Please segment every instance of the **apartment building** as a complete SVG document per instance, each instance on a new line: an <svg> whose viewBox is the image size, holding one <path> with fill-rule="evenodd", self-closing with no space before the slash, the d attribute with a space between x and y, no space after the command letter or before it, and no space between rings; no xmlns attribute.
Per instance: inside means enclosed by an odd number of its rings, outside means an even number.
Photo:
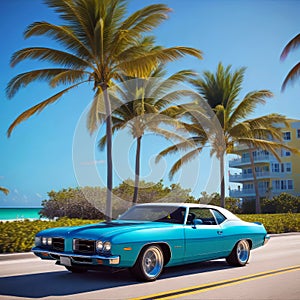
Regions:
<svg viewBox="0 0 300 300"><path fill-rule="evenodd" d="M255 167L260 197L272 197L280 194L284 192L294 195L300 196L300 156L292 153L289 151L282 149L280 155L280 162L270 153L264 150L251 150L245 147L239 149L239 156L229 161L230 172L229 177L229 182L234 184L235 188L230 188L229 193L230 196L236 198L241 198L245 200L255 199L255 194L251 164L250 159L250 150L253 154ZM289 127L283 129L283 137L284 143L290 147L300 149L300 120L288 119Z"/></svg>

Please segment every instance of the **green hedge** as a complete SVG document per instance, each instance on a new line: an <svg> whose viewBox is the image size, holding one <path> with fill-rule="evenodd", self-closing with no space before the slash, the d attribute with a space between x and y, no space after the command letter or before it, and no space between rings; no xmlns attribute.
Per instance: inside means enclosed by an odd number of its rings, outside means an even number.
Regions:
<svg viewBox="0 0 300 300"><path fill-rule="evenodd" d="M91 220L71 219L63 218L56 221L28 221L30 220L7 222L0 222L0 253L26 252L29 251L33 247L35 234L40 231L48 228L68 226L74 226L95 223L99 222L99 220Z"/></svg>
<svg viewBox="0 0 300 300"><path fill-rule="evenodd" d="M36 233L44 229L49 228L67 226L74 226L95 223L99 222L99 220L92 220L70 219L63 218L56 221L31 221L27 220L23 221L5 222L0 222L0 253L26 252L30 250L33 245L34 237ZM300 232L300 214L290 213L285 214L273 214L251 215L239 215L240 218L249 222L259 222L263 223L269 233L299 232Z"/></svg>
<svg viewBox="0 0 300 300"><path fill-rule="evenodd" d="M259 222L263 223L268 233L275 233L296 232L300 232L300 213L285 213L283 214L262 214L238 215L239 217L245 221L252 222Z"/></svg>

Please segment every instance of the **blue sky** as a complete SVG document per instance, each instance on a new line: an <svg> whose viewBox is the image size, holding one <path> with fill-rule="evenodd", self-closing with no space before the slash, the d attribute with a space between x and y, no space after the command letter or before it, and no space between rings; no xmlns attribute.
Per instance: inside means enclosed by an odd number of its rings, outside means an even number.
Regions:
<svg viewBox="0 0 300 300"><path fill-rule="evenodd" d="M55 93L43 82L32 84L21 90L12 100L8 100L5 93L6 85L12 77L22 72L41 67L38 62L26 61L13 68L9 66L10 56L17 50L30 46L55 46L54 42L48 39L39 37L24 40L23 33L27 25L35 21L44 20L58 24L57 16L39 0L12 0L0 2L0 31L2 38L0 61L1 76L0 85L0 154L0 185L10 189L9 197L0 193L0 206L22 206L39 205L47 196L47 191L82 185L102 185L105 177L105 153L99 153L93 148L90 154L79 151L77 146L78 128L84 124L84 112L92 98L92 86L86 86L66 95L57 103L18 126L8 140L6 131L15 118L26 109ZM241 97L251 90L268 89L274 93L274 98L270 99L266 105L258 108L254 115L261 115L271 113L281 113L291 118L300 118L300 81L292 86L288 86L284 93L280 92L281 83L288 72L299 60L299 50L292 52L284 62L279 61L280 53L288 41L299 33L299 19L300 1L281 0L276 1L258 0L247 1L185 0L154 1L146 0L131 0L129 7L130 12L147 5L159 2L167 4L172 10L169 17L154 33L157 37L157 43L167 47L181 45L194 47L203 51L203 60L199 61L194 58L188 57L168 65L169 73L183 69L193 69L200 74L205 70L215 71L218 63L231 64L234 68L247 67ZM144 138L142 146L142 178L157 181L161 176L168 185L167 171L176 157L168 159L157 167L153 162L153 157L168 144L163 139L149 134ZM185 188L190 188L197 198L202 190L207 190L207 179L214 171L217 166L210 160L208 154L204 152L197 163L192 163L183 171L184 175L175 177L172 182L180 181ZM135 145L124 132L116 140L114 154L116 162L115 185L132 175L134 149ZM129 154L122 158L120 151L125 143L129 148ZM156 176L151 168L160 170ZM93 143L96 137L92 137L87 143ZM215 184L216 192L219 187ZM76 160L74 165L74 152Z"/></svg>

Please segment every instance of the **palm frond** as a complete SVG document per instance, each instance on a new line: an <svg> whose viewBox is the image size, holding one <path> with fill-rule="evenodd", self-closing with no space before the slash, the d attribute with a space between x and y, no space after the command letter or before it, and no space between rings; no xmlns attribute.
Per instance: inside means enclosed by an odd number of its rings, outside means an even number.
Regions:
<svg viewBox="0 0 300 300"><path fill-rule="evenodd" d="M202 150L202 148L199 148L195 149L182 156L179 160L177 160L171 168L169 173L169 177L171 181L172 180L174 176L179 170L183 165L193 160Z"/></svg>
<svg viewBox="0 0 300 300"><path fill-rule="evenodd" d="M68 71L73 71L73 70L58 68L60 69L48 69L34 70L27 72L19 74L10 80L8 84L6 89L6 93L8 98L12 98L17 92L19 89L25 87L30 83L36 80L51 80L60 74L65 72ZM83 71L78 71L81 72Z"/></svg>
<svg viewBox="0 0 300 300"><path fill-rule="evenodd" d="M287 84L291 83L291 84L295 82L300 76L300 62L299 62L292 68L284 80L283 85L282 83L281 91L284 91L287 85Z"/></svg>
<svg viewBox="0 0 300 300"><path fill-rule="evenodd" d="M297 49L299 46L300 48L300 33L293 38L289 42L284 48L279 59L284 60L290 52L291 51Z"/></svg>
<svg viewBox="0 0 300 300"><path fill-rule="evenodd" d="M183 47L177 46L179 47L174 47L159 49L155 49L147 54L140 55L136 56L136 52L129 55L128 59L126 61L124 56L124 62L121 62L118 66L130 75L141 77L143 77L145 73L148 74L151 72L152 68L162 63L170 62L178 59L186 55L191 55L196 57L202 60L202 55L201 51L194 48L187 47Z"/></svg>
<svg viewBox="0 0 300 300"><path fill-rule="evenodd" d="M273 142L275 141L264 140L252 138L241 138L239 141L240 145L241 144L247 145L250 148L254 147L259 149L266 150L270 152L275 156L278 161L281 161L281 158L279 154L280 150L285 149L290 151L295 154L300 155L300 153L299 149L294 148L287 145L283 143Z"/></svg>
<svg viewBox="0 0 300 300"><path fill-rule="evenodd" d="M104 99L103 94L101 89L97 89L95 94L94 97L91 107L90 107L87 119L87 127L90 133L91 134L95 132L95 131L98 127L98 125L104 123L106 119L106 113Z"/></svg>
<svg viewBox="0 0 300 300"><path fill-rule="evenodd" d="M84 69L88 67L95 69L92 63L84 59L67 52L49 48L43 47L31 47L29 48L25 48L18 51L13 54L10 62L12 67L13 67L17 64L26 59L37 59L43 61L48 61L57 64L62 65L65 67L70 67L74 69Z"/></svg>
<svg viewBox="0 0 300 300"><path fill-rule="evenodd" d="M264 99L267 98L273 97L273 93L268 90L261 90L259 91L253 91L247 94L245 97L239 104L231 113L229 116L228 124L228 128L232 127L236 123L244 119L249 115L254 112L257 105L260 104L265 104L266 100Z"/></svg>
<svg viewBox="0 0 300 300"><path fill-rule="evenodd" d="M75 87L85 82L81 82L81 83L76 84L65 89L47 99L32 107L27 110L17 117L13 123L10 126L7 132L9 138L13 130L17 125L26 120L33 115L37 113L39 113L49 105L55 102L61 98L67 92Z"/></svg>
<svg viewBox="0 0 300 300"><path fill-rule="evenodd" d="M60 26L49 23L44 21L42 22L35 22L28 26L24 34L25 38L28 38L34 36L48 36L59 42L69 50L74 51L78 56L83 58L87 60L96 60L93 54L87 46L83 44L80 40L72 31L70 27L66 26Z"/></svg>
<svg viewBox="0 0 300 300"><path fill-rule="evenodd" d="M73 84L79 81L82 81L87 75L90 79L92 75L90 72L88 72L80 70L73 70L71 69L67 70L67 69L62 72L58 74L51 79L49 83L51 87L55 87L59 85L60 84Z"/></svg>
<svg viewBox="0 0 300 300"><path fill-rule="evenodd" d="M7 188L1 187L0 186L0 191L7 195L9 194L9 190Z"/></svg>
<svg viewBox="0 0 300 300"><path fill-rule="evenodd" d="M162 151L158 154L155 160L155 162L159 162L162 157L179 152L180 151L187 151L191 149L198 149L198 146L200 143L201 147L200 146L201 150L203 145L202 145L204 141L199 137L195 136L197 137L192 137L188 138L183 142L178 143L174 145L168 147Z"/></svg>

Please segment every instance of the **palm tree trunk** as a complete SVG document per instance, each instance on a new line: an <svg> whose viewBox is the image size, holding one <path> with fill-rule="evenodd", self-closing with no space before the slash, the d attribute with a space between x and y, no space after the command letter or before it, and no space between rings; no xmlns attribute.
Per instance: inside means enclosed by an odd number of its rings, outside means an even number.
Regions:
<svg viewBox="0 0 300 300"><path fill-rule="evenodd" d="M139 182L140 172L140 159L141 147L141 143L142 135L137 138L136 159L135 166L135 179L134 188L133 201L132 205L136 205L138 197Z"/></svg>
<svg viewBox="0 0 300 300"><path fill-rule="evenodd" d="M220 175L221 181L220 192L221 196L220 199L220 203L221 207L225 208L225 186L224 169L224 153L225 155L224 151L220 156Z"/></svg>
<svg viewBox="0 0 300 300"><path fill-rule="evenodd" d="M258 184L256 173L255 166L254 162L253 153L254 152L250 151L250 159L252 171L253 176L253 180L255 192L255 198L256 196L255 205L255 210L257 214L260 214L261 212L260 198Z"/></svg>
<svg viewBox="0 0 300 300"><path fill-rule="evenodd" d="M112 127L111 106L110 101L107 89L108 88L107 84L103 84L102 87L103 92L104 96L105 109L106 113L106 133L107 141L106 139L107 153L107 188L106 207L105 218L107 222L111 221L112 217L112 198L113 176L113 172L112 151Z"/></svg>

